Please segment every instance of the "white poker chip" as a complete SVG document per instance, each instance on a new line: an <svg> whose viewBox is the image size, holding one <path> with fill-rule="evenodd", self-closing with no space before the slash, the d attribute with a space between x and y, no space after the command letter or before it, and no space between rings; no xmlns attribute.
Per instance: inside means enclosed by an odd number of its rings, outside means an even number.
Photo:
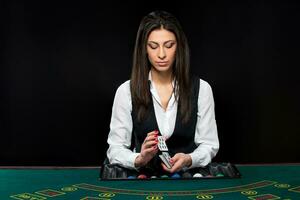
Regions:
<svg viewBox="0 0 300 200"><path fill-rule="evenodd" d="M195 173L193 176L194 178L198 178L203 177L203 175L199 173Z"/></svg>

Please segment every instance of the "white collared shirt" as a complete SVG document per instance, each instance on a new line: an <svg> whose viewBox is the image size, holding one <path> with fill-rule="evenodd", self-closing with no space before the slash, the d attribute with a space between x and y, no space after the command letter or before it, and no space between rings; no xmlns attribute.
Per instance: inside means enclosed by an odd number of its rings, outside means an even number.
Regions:
<svg viewBox="0 0 300 200"><path fill-rule="evenodd" d="M135 169L134 164L136 157L140 154L130 150L133 124L131 115L132 109L130 86L130 79L119 86L116 92L112 109L112 113L110 125L110 130L107 141L109 145L107 152L107 156L110 162L119 164L128 168ZM197 121L195 131L195 136L194 141L197 147L190 155L192 159L192 164L190 168L205 166L210 163L212 159L217 153L219 148L219 144L216 121L215 119L214 102L212 90L209 84L200 78L200 84L198 100L198 104ZM161 134L167 138L171 137L174 130L178 104L173 93L168 103L166 111L162 106L159 96L154 83L151 78L151 73L149 73L150 89L152 96L156 119Z"/></svg>

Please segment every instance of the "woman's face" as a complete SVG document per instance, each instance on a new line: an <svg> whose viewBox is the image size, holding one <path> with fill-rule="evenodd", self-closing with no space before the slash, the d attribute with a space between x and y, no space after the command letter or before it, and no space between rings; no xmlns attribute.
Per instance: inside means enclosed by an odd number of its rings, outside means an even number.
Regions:
<svg viewBox="0 0 300 200"><path fill-rule="evenodd" d="M165 29L161 28L162 29L153 30L149 35L147 43L147 48L148 58L151 64L151 67L158 71L162 72L171 71L175 59L176 49L177 46L175 34Z"/></svg>

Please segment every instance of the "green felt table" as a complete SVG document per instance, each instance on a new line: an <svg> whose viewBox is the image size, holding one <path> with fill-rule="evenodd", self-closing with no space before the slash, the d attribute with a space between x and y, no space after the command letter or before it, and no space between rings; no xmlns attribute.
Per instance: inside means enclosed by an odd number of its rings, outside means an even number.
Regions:
<svg viewBox="0 0 300 200"><path fill-rule="evenodd" d="M99 168L5 168L0 168L0 200L10 199L29 200L44 200L49 199L57 200L66 199L77 200L98 199L105 200L134 199L161 200L174 199L228 199L232 200L237 199L258 199L262 200L277 199L300 199L300 164L287 164L283 165L236 165L241 173L241 178L233 179L208 179L186 180L139 180L117 181L104 181L99 180Z"/></svg>

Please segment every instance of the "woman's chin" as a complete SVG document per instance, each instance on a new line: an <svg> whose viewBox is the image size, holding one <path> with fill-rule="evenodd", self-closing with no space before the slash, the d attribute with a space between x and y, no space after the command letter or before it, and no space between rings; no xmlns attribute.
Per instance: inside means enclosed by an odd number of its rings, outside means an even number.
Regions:
<svg viewBox="0 0 300 200"><path fill-rule="evenodd" d="M153 67L155 71L160 72L167 72L171 71L171 67L169 66L155 66Z"/></svg>

